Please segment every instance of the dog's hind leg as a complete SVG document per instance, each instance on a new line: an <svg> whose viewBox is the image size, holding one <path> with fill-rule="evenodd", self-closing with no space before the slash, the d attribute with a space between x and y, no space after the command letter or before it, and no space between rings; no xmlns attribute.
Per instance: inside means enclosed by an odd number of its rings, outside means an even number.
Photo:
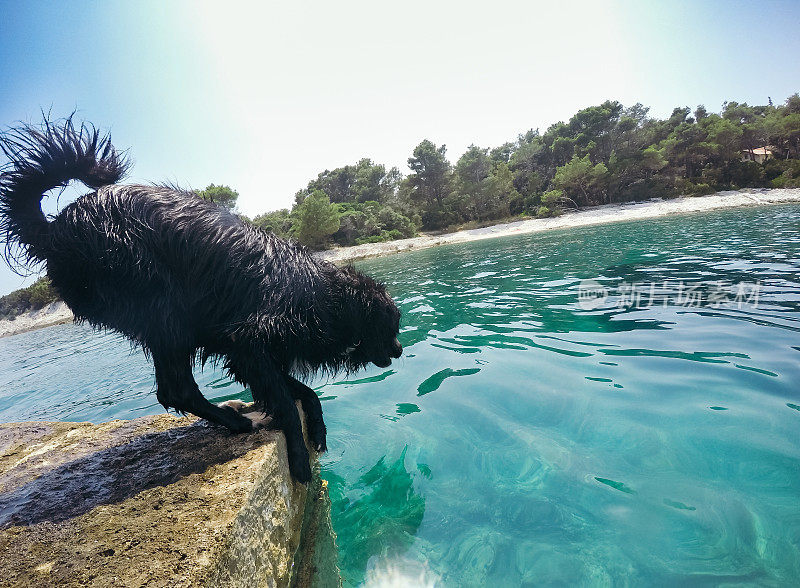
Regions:
<svg viewBox="0 0 800 588"><path fill-rule="evenodd" d="M300 401L306 416L306 420L310 439L315 450L319 452L327 451L326 438L326 429L323 418L323 413L321 403L315 391L290 375L286 375L286 381L293 398Z"/></svg>
<svg viewBox="0 0 800 588"><path fill-rule="evenodd" d="M157 387L157 399L166 408L173 408L182 413L190 413L225 427L236 434L253 430L253 422L230 407L220 407L213 404L203 397L194 379L191 369L190 354L168 354L158 353L154 351L153 356Z"/></svg>

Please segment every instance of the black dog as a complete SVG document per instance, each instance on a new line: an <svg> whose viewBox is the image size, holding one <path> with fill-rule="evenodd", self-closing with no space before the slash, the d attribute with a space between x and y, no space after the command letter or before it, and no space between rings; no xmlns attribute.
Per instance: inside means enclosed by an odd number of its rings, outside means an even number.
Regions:
<svg viewBox="0 0 800 588"><path fill-rule="evenodd" d="M291 473L300 483L310 481L311 471L294 400L301 400L316 451L326 450L326 434L320 402L315 392L296 379L318 371L356 370L372 362L384 368L403 352L397 339L400 313L383 285L349 267L341 269L313 258L304 248L249 225L222 208L191 193L168 187L117 184L127 169L125 158L115 151L108 136L102 137L93 126L74 127L71 118L59 124L47 122L40 128L25 126L5 134L0 144L9 162L0 177L0 230L5 231L5 259L12 264L45 262L51 282L78 320L123 333L153 357L158 401L165 407L191 413L240 433L262 424L261 413L271 414L273 425L285 432ZM193 361L205 362L210 357L223 359L225 369L235 380L250 387L258 413L240 414L238 405L215 406L202 396L191 372ZM46 191L65 185L75 179L95 190L77 199L48 222L39 204Z"/></svg>

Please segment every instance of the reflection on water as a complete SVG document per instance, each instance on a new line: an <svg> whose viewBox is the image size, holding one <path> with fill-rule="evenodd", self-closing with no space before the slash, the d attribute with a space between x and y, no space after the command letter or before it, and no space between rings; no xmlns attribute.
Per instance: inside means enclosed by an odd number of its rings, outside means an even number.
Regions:
<svg viewBox="0 0 800 588"><path fill-rule="evenodd" d="M386 282L404 312L400 339L406 353L388 369L373 368L349 379L315 381L326 414L330 452L323 457L323 471L330 484L341 565L348 585L356 585L377 569L425 569L447 586L571 584L749 584L790 585L800 583L800 388L800 207L794 205L718 212L501 239L397 255L359 264ZM157 412L150 366L117 337L67 325L0 341L0 420L40 418L104 420ZM678 305L683 287L711 293L759 281L759 304ZM211 369L197 375L204 394L217 400L249 394ZM619 304L621 285L657 283L663 302L640 307ZM595 280L611 294L596 308L582 308L578 296L583 280Z"/></svg>
<svg viewBox="0 0 800 588"><path fill-rule="evenodd" d="M422 382L417 388L418 392L417 395L421 396L437 390L441 386L445 379L452 377L473 375L479 372L480 368L475 368L454 370L449 367L434 374Z"/></svg>
<svg viewBox="0 0 800 588"><path fill-rule="evenodd" d="M347 545L347 550L340 550L339 565L342 575L350 584L362 583L370 558L389 559L405 552L412 543L425 511L425 499L414 490L413 474L406 469L406 446L398 457L391 465L386 465L386 456L382 456L375 465L359 478L355 484L350 485L334 472L323 469L322 476L330 482L328 486L332 504L332 517L336 519L339 528L337 540L339 545ZM417 464L428 478L431 474L427 464Z"/></svg>

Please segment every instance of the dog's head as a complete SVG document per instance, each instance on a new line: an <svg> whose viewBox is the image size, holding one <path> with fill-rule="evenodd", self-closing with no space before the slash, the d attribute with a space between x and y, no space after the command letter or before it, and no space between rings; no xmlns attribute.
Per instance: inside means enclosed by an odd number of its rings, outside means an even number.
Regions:
<svg viewBox="0 0 800 588"><path fill-rule="evenodd" d="M357 271L351 265L338 270L338 280L341 284L341 303L344 311L342 317L346 322L344 330L347 334L346 350L346 362L353 370L373 362L379 367L388 367L393 359L399 358L402 353L402 347L397 338L400 324L400 312L384 285Z"/></svg>

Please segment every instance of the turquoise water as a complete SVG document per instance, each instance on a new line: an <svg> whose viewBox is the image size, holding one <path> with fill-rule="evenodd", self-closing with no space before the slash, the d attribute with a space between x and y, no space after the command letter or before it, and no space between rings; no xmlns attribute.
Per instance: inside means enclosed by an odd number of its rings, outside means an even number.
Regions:
<svg viewBox="0 0 800 588"><path fill-rule="evenodd" d="M721 584L797 585L800 579L800 206L780 206L716 212L491 240L397 255L359 264L386 282L403 312L404 357L387 369L373 368L350 378L316 382L326 415L330 452L323 458L323 476L329 481L341 569L348 585L357 585L375 571L392 567L417 579L421 570L445 586ZM116 334L96 334L83 327L63 326L0 340L0 421L38 418L98 421L157 413L151 367ZM211 368L197 375L206 396L218 400L247 394ZM581 280L595 280L609 297L581 301Z"/></svg>

